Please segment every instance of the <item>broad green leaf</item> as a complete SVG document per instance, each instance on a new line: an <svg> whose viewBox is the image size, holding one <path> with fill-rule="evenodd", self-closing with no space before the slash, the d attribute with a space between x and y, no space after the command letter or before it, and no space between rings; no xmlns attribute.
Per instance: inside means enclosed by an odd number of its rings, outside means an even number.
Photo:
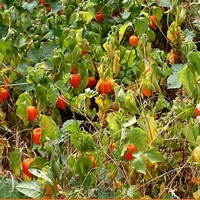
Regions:
<svg viewBox="0 0 200 200"><path fill-rule="evenodd" d="M126 20L131 14L131 12L130 12L126 10L126 12L125 10L122 14L121 12L120 14L122 18L122 19Z"/></svg>
<svg viewBox="0 0 200 200"><path fill-rule="evenodd" d="M0 39L0 51L3 55L5 58L6 59L10 59L13 53L13 46L12 41L6 41L2 39Z"/></svg>
<svg viewBox="0 0 200 200"><path fill-rule="evenodd" d="M42 52L40 48L39 50L35 48L30 48L27 53L27 56L31 61L35 63L39 63L41 61L42 57Z"/></svg>
<svg viewBox="0 0 200 200"><path fill-rule="evenodd" d="M51 169L53 173L57 179L61 179L61 174L62 176L61 169L62 171L61 165L59 159L59 157L62 155L52 155L51 158L51 164L50 162Z"/></svg>
<svg viewBox="0 0 200 200"><path fill-rule="evenodd" d="M172 6L171 1L172 0L158 0L158 5L162 7L171 7Z"/></svg>
<svg viewBox="0 0 200 200"><path fill-rule="evenodd" d="M81 11L82 16L83 20L87 22L88 23L92 20L94 16L93 15L91 12L85 11Z"/></svg>
<svg viewBox="0 0 200 200"><path fill-rule="evenodd" d="M28 73L28 67L29 67L28 63L22 62L23 63L19 63L17 67L17 70L23 75L27 75Z"/></svg>
<svg viewBox="0 0 200 200"><path fill-rule="evenodd" d="M68 93L68 89L66 85L62 80L58 80L55 84L54 86L60 90L62 94L67 95Z"/></svg>
<svg viewBox="0 0 200 200"><path fill-rule="evenodd" d="M28 166L31 168L42 169L46 164L47 166L48 162L45 158L37 156L35 156L33 160L32 160L30 165Z"/></svg>
<svg viewBox="0 0 200 200"><path fill-rule="evenodd" d="M3 199L23 199L24 197L24 195L18 191L16 190L16 186L17 182L11 179L9 179L4 176L0 176L0 198Z"/></svg>
<svg viewBox="0 0 200 200"><path fill-rule="evenodd" d="M22 182L17 184L16 187L17 190L28 197L33 198L41 198L43 194L43 189L42 184L36 181L24 181Z"/></svg>
<svg viewBox="0 0 200 200"><path fill-rule="evenodd" d="M188 66L191 66L200 76L200 69L199 65L200 61L200 52L198 51L194 52L192 52L188 54Z"/></svg>
<svg viewBox="0 0 200 200"><path fill-rule="evenodd" d="M184 66L185 65L179 64L173 64L171 67L172 74L167 78L167 85L168 89L173 89L180 88L181 86L181 84L178 78L178 74Z"/></svg>
<svg viewBox="0 0 200 200"><path fill-rule="evenodd" d="M136 18L134 22L135 28L135 32L139 37L144 34L147 30L149 25L149 20L147 18L143 17L138 17L140 18Z"/></svg>
<svg viewBox="0 0 200 200"><path fill-rule="evenodd" d="M48 89L47 92L47 96L46 97L48 102L52 104L52 105L56 105L56 103L60 93L59 93L58 89L51 87L53 88Z"/></svg>
<svg viewBox="0 0 200 200"><path fill-rule="evenodd" d="M187 95L191 96L194 90L196 83L196 78L195 73L194 73L190 70L188 66L186 66L179 72L178 76L179 80L182 84L184 88L186 91Z"/></svg>
<svg viewBox="0 0 200 200"><path fill-rule="evenodd" d="M28 170L32 173L30 174L33 174L35 177L40 178L46 181L52 185L53 185L53 181L48 177L48 174L38 169L31 168Z"/></svg>
<svg viewBox="0 0 200 200"><path fill-rule="evenodd" d="M121 116L119 112L115 113L116 112L113 112L111 113L107 116L106 121L108 122L108 126L111 132L112 133L114 134L121 130L121 124L122 126L121 121Z"/></svg>
<svg viewBox="0 0 200 200"><path fill-rule="evenodd" d="M99 45L100 43L101 36L98 34L92 31L87 30L83 33L83 37L87 39L90 44L94 44Z"/></svg>
<svg viewBox="0 0 200 200"><path fill-rule="evenodd" d="M22 120L25 125L27 125L29 122L27 112L27 106L23 104L22 104L18 106L17 105L16 114L21 120Z"/></svg>
<svg viewBox="0 0 200 200"><path fill-rule="evenodd" d="M42 59L47 60L49 58L53 57L54 53L55 48L56 50L57 45L55 44L50 44L52 45L46 44L44 44L44 46L43 44L41 48L42 52L41 50L42 55L41 53Z"/></svg>
<svg viewBox="0 0 200 200"><path fill-rule="evenodd" d="M62 9L61 5L57 2L52 2L50 3L51 9L52 14L53 13L57 13L58 11L62 10Z"/></svg>
<svg viewBox="0 0 200 200"><path fill-rule="evenodd" d="M21 149L17 148L19 149L16 149L11 153L10 158L10 166L15 177L16 177L20 174L21 164Z"/></svg>
<svg viewBox="0 0 200 200"><path fill-rule="evenodd" d="M63 131L64 133L69 131L71 133L78 134L80 131L80 127L81 121L76 120L72 119L68 120L63 123L63 125L61 129L62 133Z"/></svg>
<svg viewBox="0 0 200 200"><path fill-rule="evenodd" d="M153 13L156 17L156 20L159 21L162 19L163 13L163 12L160 7L154 6L153 9Z"/></svg>
<svg viewBox="0 0 200 200"><path fill-rule="evenodd" d="M152 149L148 149L146 152L145 151L143 155L147 158L148 158L148 159L151 163L162 162L164 161L164 159L163 155L154 148L150 148Z"/></svg>
<svg viewBox="0 0 200 200"><path fill-rule="evenodd" d="M181 87L181 84L179 80L178 79L178 74L171 74L167 79L167 88L170 89L176 89Z"/></svg>
<svg viewBox="0 0 200 200"><path fill-rule="evenodd" d="M78 174L82 175L86 175L90 170L92 166L92 164L90 160L87 156L83 156L79 158L77 162L76 170Z"/></svg>
<svg viewBox="0 0 200 200"><path fill-rule="evenodd" d="M136 57L136 53L134 49L130 49L132 50L126 50L126 51L123 58L122 57L121 64L125 64L129 67L131 67L133 64L133 62Z"/></svg>
<svg viewBox="0 0 200 200"><path fill-rule="evenodd" d="M47 102L46 95L47 91L46 87L42 86L43 85L38 84L35 89L35 93L38 104L37 106L38 110L42 110L42 109L46 108L47 104Z"/></svg>
<svg viewBox="0 0 200 200"><path fill-rule="evenodd" d="M127 189L127 193L126 191L128 197L132 199L140 199L142 197L140 192L137 188L137 186L133 185L132 185Z"/></svg>
<svg viewBox="0 0 200 200"><path fill-rule="evenodd" d="M147 133L143 130L139 128L132 128L128 130L127 129L128 141L134 143L137 148L139 151L143 151L146 150L147 144Z"/></svg>
<svg viewBox="0 0 200 200"><path fill-rule="evenodd" d="M16 102L17 107L18 106L22 104L26 106L27 107L31 105L32 105L32 98L27 92L23 92L25 93L20 94Z"/></svg>
<svg viewBox="0 0 200 200"><path fill-rule="evenodd" d="M72 144L73 144L75 148L78 148L81 152L94 151L95 147L92 135L89 133L85 131L80 132L79 130L79 134L73 133L71 133L70 140Z"/></svg>
<svg viewBox="0 0 200 200"><path fill-rule="evenodd" d="M147 170L146 165L146 164L143 158L139 157L136 157L138 158L133 158L135 159L131 160L131 167L133 168L138 172L144 174L146 174L146 168Z"/></svg>
<svg viewBox="0 0 200 200"><path fill-rule="evenodd" d="M25 1L22 3L22 8L26 9L30 12L33 12L33 9L38 5L37 1L34 0L29 3Z"/></svg>
<svg viewBox="0 0 200 200"><path fill-rule="evenodd" d="M44 69L40 69L30 68L28 69L28 73L27 80L26 78L27 83L32 84L36 84L40 82L40 81L43 77L45 73Z"/></svg>
<svg viewBox="0 0 200 200"><path fill-rule="evenodd" d="M131 117L128 121L123 124L123 128L124 126L126 128L131 126L137 122L136 117L137 116L132 116L134 117Z"/></svg>
<svg viewBox="0 0 200 200"><path fill-rule="evenodd" d="M21 78L16 81L14 86L13 87L19 90L29 92L27 91L32 91L34 89L35 85L33 84L29 84L26 82L26 78L24 77Z"/></svg>
<svg viewBox="0 0 200 200"><path fill-rule="evenodd" d="M164 95L160 94L158 97L158 99L154 108L154 112L156 113L164 109L165 108L170 109L170 103L166 100Z"/></svg>
<svg viewBox="0 0 200 200"><path fill-rule="evenodd" d="M126 30L129 26L132 26L132 23L130 22L126 22L125 24L120 27L119 32L119 43L120 43L123 37Z"/></svg>
<svg viewBox="0 0 200 200"><path fill-rule="evenodd" d="M183 128L183 132L185 136L191 147L196 147L197 143L197 138L200 134L200 128L198 124L191 125L193 124L190 123L188 124Z"/></svg>
<svg viewBox="0 0 200 200"><path fill-rule="evenodd" d="M120 90L118 92L116 97L120 104L123 104L121 105L125 104L125 94L122 88L120 88Z"/></svg>
<svg viewBox="0 0 200 200"><path fill-rule="evenodd" d="M39 118L39 122L40 126L43 130L48 130L52 132L53 133L55 133L59 131L59 130L56 124L51 117L44 115L40 114Z"/></svg>

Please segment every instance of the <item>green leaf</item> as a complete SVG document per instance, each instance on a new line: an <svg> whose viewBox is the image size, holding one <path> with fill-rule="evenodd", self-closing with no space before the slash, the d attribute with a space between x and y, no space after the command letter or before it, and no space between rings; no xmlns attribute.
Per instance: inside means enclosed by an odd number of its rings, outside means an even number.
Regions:
<svg viewBox="0 0 200 200"><path fill-rule="evenodd" d="M34 8L38 5L37 1L34 0L29 3L25 1L22 3L22 8L26 9L30 12L32 12Z"/></svg>
<svg viewBox="0 0 200 200"><path fill-rule="evenodd" d="M78 148L81 152L94 151L95 147L92 135L89 133L85 131L80 132L80 130L78 134L74 133L71 133L70 140L72 144L73 144L75 148Z"/></svg>
<svg viewBox="0 0 200 200"><path fill-rule="evenodd" d="M44 69L29 68L28 70L28 74L27 79L26 78L27 83L32 84L36 84L40 82L40 81L43 77L45 73Z"/></svg>
<svg viewBox="0 0 200 200"><path fill-rule="evenodd" d="M70 120L68 120L63 123L63 127L62 125L61 131L65 133L65 132L67 133L69 131L71 133L77 134L80 133L80 127L81 121L76 120L72 119Z"/></svg>
<svg viewBox="0 0 200 200"><path fill-rule="evenodd" d="M156 20L159 21L162 19L163 13L160 7L154 6L153 9L153 13L156 17Z"/></svg>
<svg viewBox="0 0 200 200"><path fill-rule="evenodd" d="M101 36L98 34L92 31L87 30L87 31L84 32L83 37L87 39L90 44L95 44L99 45L100 44Z"/></svg>
<svg viewBox="0 0 200 200"><path fill-rule="evenodd" d="M197 143L197 138L200 134L200 128L198 124L191 125L193 124L190 123L188 124L183 128L183 132L185 136L191 147L196 147Z"/></svg>
<svg viewBox="0 0 200 200"><path fill-rule="evenodd" d="M35 48L30 48L27 53L27 56L31 61L35 63L39 63L41 61L42 57L42 52L40 48L39 50Z"/></svg>
<svg viewBox="0 0 200 200"><path fill-rule="evenodd" d="M54 48L55 50L58 45L54 44L50 45L48 44L44 44L43 46L42 44L41 51L42 49L41 53L43 53L41 55L42 59L47 60L49 58L53 57L54 53Z"/></svg>
<svg viewBox="0 0 200 200"><path fill-rule="evenodd" d="M126 10L126 12L125 10L122 14L121 12L120 14L123 20L124 18L124 20L128 19L128 18L131 14L131 12L130 12Z"/></svg>
<svg viewBox="0 0 200 200"><path fill-rule="evenodd" d="M41 169L46 165L48 164L48 161L44 158L43 157L35 156L33 160L32 159L30 166L29 164L29 168L32 168Z"/></svg>
<svg viewBox="0 0 200 200"><path fill-rule="evenodd" d="M17 190L28 197L33 198L41 198L43 194L43 189L42 184L36 181L24 181L22 182L17 184L16 187Z"/></svg>
<svg viewBox="0 0 200 200"><path fill-rule="evenodd" d="M42 86L43 85L38 84L35 89L35 93L38 104L37 108L39 109L37 110L41 110L45 108L46 108L47 104L47 102L46 95L47 91L46 87Z"/></svg>
<svg viewBox="0 0 200 200"><path fill-rule="evenodd" d="M10 166L15 177L16 177L20 174L21 164L21 149L16 149L11 153L10 158Z"/></svg>
<svg viewBox="0 0 200 200"><path fill-rule="evenodd" d="M162 162L164 161L164 159L163 155L154 148L152 148L150 149L145 152L144 153L143 155L147 158L148 158L151 163Z"/></svg>
<svg viewBox="0 0 200 200"><path fill-rule="evenodd" d="M60 90L62 94L63 94L67 96L68 92L67 86L66 85L62 80L58 80L55 84L54 86Z"/></svg>
<svg viewBox="0 0 200 200"><path fill-rule="evenodd" d="M3 199L23 199L24 197L24 195L18 191L16 190L16 186L17 182L13 180L7 178L3 176L0 176L0 198Z"/></svg>
<svg viewBox="0 0 200 200"><path fill-rule="evenodd" d="M137 188L137 186L133 185L132 185L127 189L127 193L126 191L128 197L132 199L140 199L142 197L141 194Z"/></svg>
<svg viewBox="0 0 200 200"><path fill-rule="evenodd" d="M119 43L122 41L124 34L126 30L129 26L132 26L132 23L130 22L126 22L125 24L120 27L119 32Z"/></svg>
<svg viewBox="0 0 200 200"><path fill-rule="evenodd" d="M23 75L27 75L28 73L28 67L29 67L28 63L22 62L23 63L19 63L17 67L17 70Z"/></svg>
<svg viewBox="0 0 200 200"><path fill-rule="evenodd" d="M82 11L81 13L84 21L86 21L88 23L92 20L94 16L93 15L91 12L86 11Z"/></svg>
<svg viewBox="0 0 200 200"><path fill-rule="evenodd" d="M132 50L126 50L126 51L123 58L122 57L121 64L127 64L128 67L131 67L133 64L134 59L136 58L136 54L134 49L130 49Z"/></svg>
<svg viewBox="0 0 200 200"><path fill-rule="evenodd" d="M131 126L137 122L136 117L137 116L134 116L130 118L127 122L123 124L123 127L126 128Z"/></svg>
<svg viewBox="0 0 200 200"><path fill-rule="evenodd" d="M194 52L192 52L188 54L188 66L191 66L196 72L197 70L197 72L200 76L200 69L199 65L200 61L200 52L198 51Z"/></svg>
<svg viewBox="0 0 200 200"><path fill-rule="evenodd" d="M47 90L47 97L46 97L48 102L55 106L60 93L59 93L58 89L54 88L51 88Z"/></svg>
<svg viewBox="0 0 200 200"><path fill-rule="evenodd" d="M53 173L57 179L61 179L61 174L62 176L61 170L61 168L62 170L61 165L59 161L59 156L61 155L55 155L57 156L52 155L51 158L51 162L50 166L51 164L51 169Z"/></svg>
<svg viewBox="0 0 200 200"><path fill-rule="evenodd" d="M138 172L144 174L146 174L146 169L147 171L146 164L143 158L139 157L136 157L138 158L133 158L135 159L131 160L131 167L133 168Z"/></svg>
<svg viewBox="0 0 200 200"><path fill-rule="evenodd" d="M196 78L195 73L194 73L190 70L188 66L186 66L179 72L178 76L179 80L182 84L188 95L191 96L194 90L196 83Z"/></svg>
<svg viewBox="0 0 200 200"><path fill-rule="evenodd" d="M134 143L137 148L139 151L143 151L146 150L147 142L147 133L143 130L139 128L132 128L128 130L127 129L127 134L128 138L127 136L128 141Z"/></svg>
<svg viewBox="0 0 200 200"><path fill-rule="evenodd" d="M46 181L52 185L53 185L53 181L49 178L47 173L42 171L38 169L31 168L28 170L32 173L30 174L33 174L35 177L40 178Z"/></svg>
<svg viewBox="0 0 200 200"><path fill-rule="evenodd" d="M13 45L12 41L6 41L2 39L0 41L0 51L3 55L5 58L6 59L10 59L13 53L13 49L12 45Z"/></svg>
<svg viewBox="0 0 200 200"><path fill-rule="evenodd" d="M27 112L27 106L23 104L22 104L18 106L17 105L16 114L21 120L22 120L24 124L28 124L29 122Z"/></svg>
<svg viewBox="0 0 200 200"><path fill-rule="evenodd" d="M44 115L40 114L39 121L40 127L44 130L48 130L52 132L53 133L55 133L59 131L59 130L56 124L51 117Z"/></svg>
<svg viewBox="0 0 200 200"><path fill-rule="evenodd" d="M79 173L81 175L86 175L90 170L92 166L92 164L90 160L87 156L83 156L79 158L77 162L77 166L76 169L77 173Z"/></svg>
<svg viewBox="0 0 200 200"><path fill-rule="evenodd" d="M179 64L173 64L171 68L172 73L167 79L167 85L168 89L173 89L180 88L181 86L181 84L178 78L178 74L184 66L185 65Z"/></svg>
<svg viewBox="0 0 200 200"><path fill-rule="evenodd" d="M136 18L134 22L135 28L135 32L139 37L143 35L147 30L149 25L149 20L147 18L143 17L138 17L140 18Z"/></svg>
<svg viewBox="0 0 200 200"><path fill-rule="evenodd" d="M171 7L172 5L171 6L171 1L169 0L158 0L158 6L165 7Z"/></svg>
<svg viewBox="0 0 200 200"><path fill-rule="evenodd" d="M116 133L120 130L121 130L121 116L119 112L116 113L114 112L111 113L110 112L106 119L107 123L108 121L108 126L111 131L111 133L115 134Z"/></svg>
<svg viewBox="0 0 200 200"><path fill-rule="evenodd" d="M156 113L164 109L165 108L170 109L170 103L166 100L164 95L160 94L159 93L158 99L154 108L154 112Z"/></svg>

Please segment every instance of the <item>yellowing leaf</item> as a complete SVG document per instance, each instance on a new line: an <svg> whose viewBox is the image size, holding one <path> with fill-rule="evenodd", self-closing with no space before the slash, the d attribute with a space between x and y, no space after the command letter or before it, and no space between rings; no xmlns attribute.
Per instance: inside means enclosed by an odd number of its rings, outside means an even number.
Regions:
<svg viewBox="0 0 200 200"><path fill-rule="evenodd" d="M153 117L148 114L146 115L140 115L142 116L138 119L138 123L141 128L146 131L148 136L147 143L150 144L151 144L156 137L158 132L157 129L156 121L155 121L154 117Z"/></svg>
<svg viewBox="0 0 200 200"><path fill-rule="evenodd" d="M114 77L117 77L120 71L120 65L121 67L120 62L120 52L121 51L117 50L115 52L114 62L113 63L113 67Z"/></svg>

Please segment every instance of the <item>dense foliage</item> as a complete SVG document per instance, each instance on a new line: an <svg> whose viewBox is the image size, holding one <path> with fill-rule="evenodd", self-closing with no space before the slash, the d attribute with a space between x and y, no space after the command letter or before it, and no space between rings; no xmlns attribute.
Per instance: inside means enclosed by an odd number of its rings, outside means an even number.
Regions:
<svg viewBox="0 0 200 200"><path fill-rule="evenodd" d="M200 51L199 45L200 37L200 2L177 0L89 0L85 1L79 0L2 0L0 4L0 171L0 198L141 198L200 198L200 176L199 172L200 158Z"/></svg>

